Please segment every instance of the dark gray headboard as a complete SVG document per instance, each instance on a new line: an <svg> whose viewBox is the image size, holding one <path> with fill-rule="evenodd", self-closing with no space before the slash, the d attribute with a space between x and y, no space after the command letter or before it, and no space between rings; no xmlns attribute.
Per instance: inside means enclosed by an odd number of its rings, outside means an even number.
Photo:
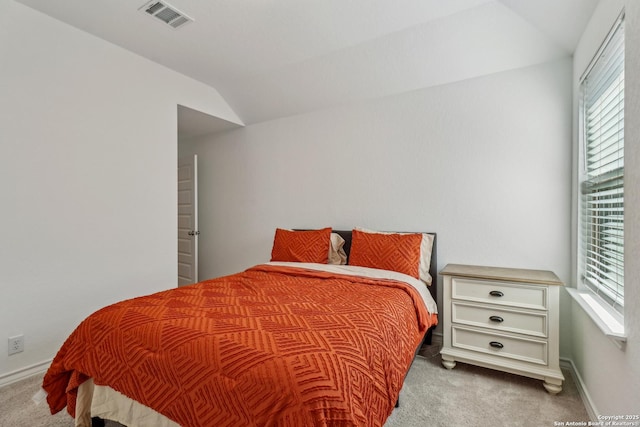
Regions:
<svg viewBox="0 0 640 427"><path fill-rule="evenodd" d="M434 300L437 301L437 237L436 233L428 232L424 232L433 235L433 245L432 249L431 258L430 268L429 272L432 278L432 284L428 287L431 294ZM343 237L345 241L344 248L348 258L351 246L352 238L352 230L332 230L336 233Z"/></svg>

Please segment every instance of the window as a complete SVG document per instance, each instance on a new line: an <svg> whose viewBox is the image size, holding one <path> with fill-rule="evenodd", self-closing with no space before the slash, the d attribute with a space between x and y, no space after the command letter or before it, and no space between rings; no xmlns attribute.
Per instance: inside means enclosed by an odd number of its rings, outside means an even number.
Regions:
<svg viewBox="0 0 640 427"><path fill-rule="evenodd" d="M580 203L580 245L579 276L583 286L591 290L622 315L624 311L624 15L618 20L581 81L581 123L582 133L581 142Z"/></svg>

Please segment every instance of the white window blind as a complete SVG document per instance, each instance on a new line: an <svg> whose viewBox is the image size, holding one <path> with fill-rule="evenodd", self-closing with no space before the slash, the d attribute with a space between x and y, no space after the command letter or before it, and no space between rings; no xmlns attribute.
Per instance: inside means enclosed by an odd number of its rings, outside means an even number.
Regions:
<svg viewBox="0 0 640 427"><path fill-rule="evenodd" d="M581 181L581 235L582 253L581 276L584 284L622 314L624 307L624 17L620 17L581 83L583 109L582 113L584 166Z"/></svg>

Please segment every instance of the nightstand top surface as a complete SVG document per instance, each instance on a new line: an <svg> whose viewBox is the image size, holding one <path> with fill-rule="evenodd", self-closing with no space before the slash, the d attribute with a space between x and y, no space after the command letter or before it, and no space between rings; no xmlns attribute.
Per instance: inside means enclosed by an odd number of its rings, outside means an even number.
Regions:
<svg viewBox="0 0 640 427"><path fill-rule="evenodd" d="M448 264L438 273L445 276L469 277L474 278L518 282L535 283L549 285L564 286L563 282L551 271L512 268L494 267L456 264Z"/></svg>

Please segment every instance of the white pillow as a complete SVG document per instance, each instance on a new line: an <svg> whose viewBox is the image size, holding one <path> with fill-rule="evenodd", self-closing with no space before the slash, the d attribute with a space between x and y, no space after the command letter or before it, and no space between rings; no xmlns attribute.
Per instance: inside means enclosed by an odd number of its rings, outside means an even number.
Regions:
<svg viewBox="0 0 640 427"><path fill-rule="evenodd" d="M347 256L345 251L343 247L345 243L345 240L339 234L335 233L331 233L330 240L329 255L328 260L328 264L342 265L346 265L347 261Z"/></svg>

